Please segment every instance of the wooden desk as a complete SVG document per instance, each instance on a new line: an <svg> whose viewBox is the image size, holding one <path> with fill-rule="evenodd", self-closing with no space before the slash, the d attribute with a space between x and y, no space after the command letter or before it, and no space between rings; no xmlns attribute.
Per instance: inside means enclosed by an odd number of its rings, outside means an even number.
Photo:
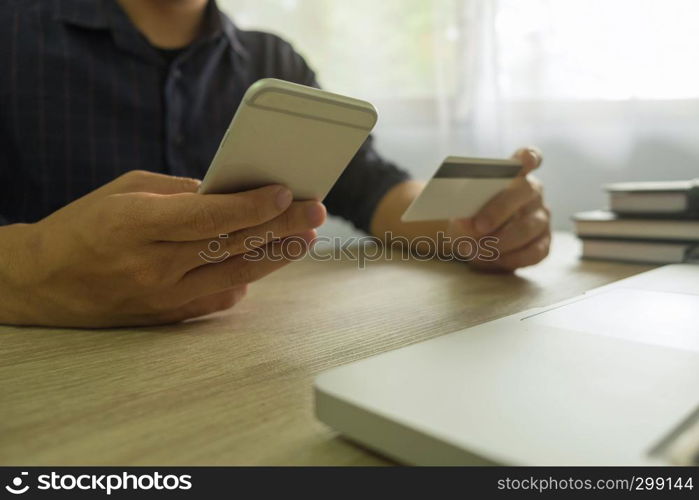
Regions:
<svg viewBox="0 0 699 500"><path fill-rule="evenodd" d="M163 465L184 464L382 464L386 461L342 439L314 418L312 408L312 379L323 370L529 308L553 303L597 286L647 270L647 266L578 261L578 244L571 235L557 234L551 257L543 264L508 275L478 275L459 263L383 261L370 263L361 271L352 261L299 261L252 287L248 298L232 311L208 319L164 327L96 331L0 327L0 465L105 464Z"/></svg>

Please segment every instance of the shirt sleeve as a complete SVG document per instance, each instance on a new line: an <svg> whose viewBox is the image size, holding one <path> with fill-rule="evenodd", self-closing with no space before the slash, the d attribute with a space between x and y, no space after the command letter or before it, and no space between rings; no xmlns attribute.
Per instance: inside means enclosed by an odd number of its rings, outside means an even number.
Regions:
<svg viewBox="0 0 699 500"><path fill-rule="evenodd" d="M324 201L330 214L342 217L364 232L370 233L370 227L373 215L380 201L390 189L410 178L407 172L379 155L374 146L374 138L370 136L351 161ZM314 72L308 65L302 56L297 53L289 43L275 37L278 57L279 78L309 86L320 88Z"/></svg>

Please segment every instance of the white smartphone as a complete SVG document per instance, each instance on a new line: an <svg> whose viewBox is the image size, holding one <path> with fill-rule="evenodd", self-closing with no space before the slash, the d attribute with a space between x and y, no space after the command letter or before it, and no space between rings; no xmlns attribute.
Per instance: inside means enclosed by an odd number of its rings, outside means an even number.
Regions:
<svg viewBox="0 0 699 500"><path fill-rule="evenodd" d="M233 193L273 184L283 184L291 190L296 200L323 200L375 126L378 116L374 106L364 101L276 79L264 79L256 82L248 89L214 157L200 188L199 193Z"/></svg>

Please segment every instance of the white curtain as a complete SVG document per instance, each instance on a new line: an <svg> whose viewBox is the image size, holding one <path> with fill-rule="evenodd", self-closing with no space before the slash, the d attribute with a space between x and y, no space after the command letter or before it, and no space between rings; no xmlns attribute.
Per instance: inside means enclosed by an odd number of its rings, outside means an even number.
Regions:
<svg viewBox="0 0 699 500"><path fill-rule="evenodd" d="M242 27L272 30L294 43L317 72L324 87L373 101L382 113L376 134L380 150L419 177L427 178L446 154L506 156L521 145L537 144L544 150L546 161L539 175L547 185L547 196L555 214L555 226L565 228L572 212L603 205L602 183L623 180L699 178L699 1L685 0L351 0L217 0ZM331 225L325 231L338 232L341 226Z"/></svg>

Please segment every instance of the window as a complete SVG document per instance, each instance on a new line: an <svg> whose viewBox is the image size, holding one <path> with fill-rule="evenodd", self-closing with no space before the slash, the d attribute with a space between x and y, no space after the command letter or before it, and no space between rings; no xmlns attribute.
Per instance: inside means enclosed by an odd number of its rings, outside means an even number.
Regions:
<svg viewBox="0 0 699 500"><path fill-rule="evenodd" d="M220 5L242 27L259 28L276 32L292 42L318 72L323 85L339 91L372 98L424 98L436 95L453 95L471 87L469 80L481 76L462 72L478 71L471 65L474 59L491 57L499 89L503 97L515 99L678 99L699 97L699 66L695 62L699 54L699 3L695 0L301 0L219 0Z"/></svg>
<svg viewBox="0 0 699 500"><path fill-rule="evenodd" d="M496 34L500 57L499 83L505 96L516 99L682 99L699 97L699 66L695 62L699 56L699 2L692 0L502 0L497 3Z"/></svg>
<svg viewBox="0 0 699 500"><path fill-rule="evenodd" d="M436 52L436 38L444 38L445 33L435 29L446 11L457 12L458 0L443 0L436 2L418 0L219 0L220 7L229 13L236 23L243 28L259 28L276 33L294 44L316 71L323 86L362 97L380 98L418 98L432 95L437 84L434 70L435 58L454 59L459 28L454 23L446 34L452 43L439 43L440 53Z"/></svg>

